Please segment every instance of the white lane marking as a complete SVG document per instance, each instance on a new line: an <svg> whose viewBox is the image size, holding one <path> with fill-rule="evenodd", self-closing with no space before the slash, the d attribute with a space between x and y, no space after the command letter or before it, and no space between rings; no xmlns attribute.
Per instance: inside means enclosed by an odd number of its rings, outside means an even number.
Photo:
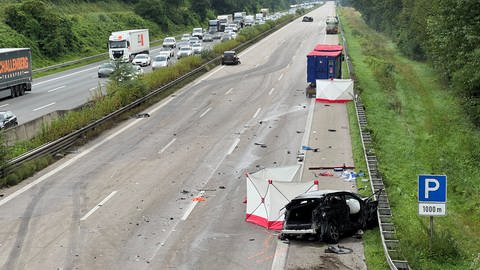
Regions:
<svg viewBox="0 0 480 270"><path fill-rule="evenodd" d="M272 270L282 270L285 268L288 251L289 245L280 240L277 240L277 244L272 264Z"/></svg>
<svg viewBox="0 0 480 270"><path fill-rule="evenodd" d="M282 78L283 78L284 74L283 72L278 79L279 82Z"/></svg>
<svg viewBox="0 0 480 270"><path fill-rule="evenodd" d="M261 111L261 107L260 109L259 107L253 116L252 119L256 118L260 112Z"/></svg>
<svg viewBox="0 0 480 270"><path fill-rule="evenodd" d="M118 192L116 191L114 191L109 195L107 197L94 207L86 214L80 219L80 221L84 221L85 220L97 210L102 206Z"/></svg>
<svg viewBox="0 0 480 270"><path fill-rule="evenodd" d="M176 141L176 138L173 138L170 142L161 149L158 153L160 154L162 153Z"/></svg>
<svg viewBox="0 0 480 270"><path fill-rule="evenodd" d="M231 88L224 94L226 95L230 94L233 90L233 88Z"/></svg>
<svg viewBox="0 0 480 270"><path fill-rule="evenodd" d="M91 68L79 71L62 76L50 79L50 80L43 81L32 85L33 86L41 85L42 84L57 80L72 76L80 73L92 70L98 68L98 66L96 66Z"/></svg>
<svg viewBox="0 0 480 270"><path fill-rule="evenodd" d="M240 138L236 138L236 139L232 145L227 153L227 155L231 155L237 146L240 141Z"/></svg>
<svg viewBox="0 0 480 270"><path fill-rule="evenodd" d="M313 119L314 108L316 100L315 98L312 98L310 104L305 128L304 133L302 140L302 145L308 145L311 128ZM302 179L303 175L303 170L304 162L301 162L300 175L301 176L297 179ZM304 155L305 155L305 150L302 149L302 148L298 151Z"/></svg>
<svg viewBox="0 0 480 270"><path fill-rule="evenodd" d="M199 79L193 86L195 86L207 79L216 73L224 68L226 66L222 66L218 68L218 69L211 72L204 77Z"/></svg>
<svg viewBox="0 0 480 270"><path fill-rule="evenodd" d="M5 105L0 105L0 108L3 107L9 106L9 104L3 104Z"/></svg>
<svg viewBox="0 0 480 270"><path fill-rule="evenodd" d="M274 93L275 88L273 88L269 91L268 95L272 95L273 91Z"/></svg>
<svg viewBox="0 0 480 270"><path fill-rule="evenodd" d="M175 97L170 97L170 98L161 104L150 111L149 114L151 115L157 111L158 110L162 108L172 101Z"/></svg>
<svg viewBox="0 0 480 270"><path fill-rule="evenodd" d="M62 86L46 91L49 92L53 92L60 89L67 87L65 86L66 85Z"/></svg>
<svg viewBox="0 0 480 270"><path fill-rule="evenodd" d="M37 111L48 107L56 104L56 102L52 102L52 103L45 105L41 107L39 107L35 109L33 109L33 111Z"/></svg>
<svg viewBox="0 0 480 270"><path fill-rule="evenodd" d="M100 146L111 140L133 126L139 122L144 120L144 118L136 119L127 125L98 143L80 153L53 170L40 177L36 180L32 182L27 185L1 200L0 201L0 206L1 206L12 200L23 193L27 191L31 188L44 181L58 172L69 166L81 158L87 155L94 150ZM149 114L153 114L157 110L161 108L170 102L173 98L173 97L168 100L152 110Z"/></svg>
<svg viewBox="0 0 480 270"><path fill-rule="evenodd" d="M199 118L201 118L207 114L212 108L210 107L208 108L201 114Z"/></svg>
<svg viewBox="0 0 480 270"><path fill-rule="evenodd" d="M187 220L187 219L195 207L198 203L199 201L197 200L192 202L189 207L184 214L181 219L183 221ZM205 191L200 191L198 195L195 197L202 197L205 193Z"/></svg>
<svg viewBox="0 0 480 270"><path fill-rule="evenodd" d="M287 66L287 70L290 66L290 62Z"/></svg>
<svg viewBox="0 0 480 270"><path fill-rule="evenodd" d="M162 249L164 245L167 241L172 233L176 231L176 227L177 227L181 220L177 220L175 223L164 237L163 240L159 246L158 244L149 260L147 261L153 261L160 249ZM230 153L230 150L229 153L222 158L211 172L211 173L206 180L206 183L208 183L220 166L226 158ZM240 140L241 139L237 138L233 148L234 149ZM187 212L192 212L194 208L195 207L191 207L191 211L189 208ZM148 268L148 265L146 265L142 268L144 269ZM187 217L188 217L188 215L186 216L185 214L183 215Z"/></svg>

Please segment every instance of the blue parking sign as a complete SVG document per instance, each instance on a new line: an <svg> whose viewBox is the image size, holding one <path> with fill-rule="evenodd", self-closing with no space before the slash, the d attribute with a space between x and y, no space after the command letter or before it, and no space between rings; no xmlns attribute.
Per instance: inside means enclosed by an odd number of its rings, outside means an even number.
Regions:
<svg viewBox="0 0 480 270"><path fill-rule="evenodd" d="M446 175L418 175L418 202L429 202L446 203L447 195L447 179Z"/></svg>

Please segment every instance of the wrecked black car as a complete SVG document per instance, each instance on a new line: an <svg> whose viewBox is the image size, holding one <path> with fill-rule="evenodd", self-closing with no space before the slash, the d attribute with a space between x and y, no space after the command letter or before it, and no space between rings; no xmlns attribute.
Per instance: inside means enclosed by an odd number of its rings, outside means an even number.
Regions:
<svg viewBox="0 0 480 270"><path fill-rule="evenodd" d="M377 225L377 211L378 201L374 200L373 195L367 198L363 198L358 194L346 191L328 190L321 190L304 193L298 196L291 201L286 205L285 219L280 237L282 239L310 236L315 236L320 240L329 243L337 243L342 235L355 232L361 229L373 227Z"/></svg>

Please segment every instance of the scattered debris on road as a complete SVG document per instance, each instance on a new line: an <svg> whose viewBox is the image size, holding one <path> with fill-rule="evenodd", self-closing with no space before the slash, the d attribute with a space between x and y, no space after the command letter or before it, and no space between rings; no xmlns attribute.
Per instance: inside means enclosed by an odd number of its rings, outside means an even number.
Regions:
<svg viewBox="0 0 480 270"><path fill-rule="evenodd" d="M319 148L313 148L309 146L302 146L302 150L317 152L319 151Z"/></svg>
<svg viewBox="0 0 480 270"><path fill-rule="evenodd" d="M325 253L329 253L344 254L348 254L353 252L354 251L350 248L349 248L342 246L338 245L336 246L329 246L326 250L325 248Z"/></svg>
<svg viewBox="0 0 480 270"><path fill-rule="evenodd" d="M150 114L146 113L138 113L140 114L136 114L135 117L138 118L146 118L150 117Z"/></svg>
<svg viewBox="0 0 480 270"><path fill-rule="evenodd" d="M254 143L254 145L261 146L259 147L266 148L267 146L267 145L263 143Z"/></svg>

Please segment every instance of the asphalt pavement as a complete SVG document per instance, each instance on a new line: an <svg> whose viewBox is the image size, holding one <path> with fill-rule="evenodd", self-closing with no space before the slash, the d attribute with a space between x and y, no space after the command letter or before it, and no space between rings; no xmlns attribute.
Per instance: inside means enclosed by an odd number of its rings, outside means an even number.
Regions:
<svg viewBox="0 0 480 270"><path fill-rule="evenodd" d="M145 111L151 117L143 118L132 117L82 147L75 149L61 160L15 187L1 191L4 195L0 201L0 263L3 269L272 269L279 255L277 232L245 222L245 172L253 172L261 168L297 164L296 153L300 148L305 135L297 132L306 128L311 101L305 97L306 75L306 55L316 44L325 40L322 21L326 15L335 9L332 1L308 14L315 19L314 23L304 23L298 19L239 54L242 64L235 66L219 66ZM96 74L96 65L69 77L75 77L73 84L88 90L91 85L77 77L89 78ZM56 81L45 78L37 82L48 86L40 95L49 96L47 89L62 87ZM66 99L70 98L67 86L56 90ZM289 253L284 265L290 266L294 264Z"/></svg>

